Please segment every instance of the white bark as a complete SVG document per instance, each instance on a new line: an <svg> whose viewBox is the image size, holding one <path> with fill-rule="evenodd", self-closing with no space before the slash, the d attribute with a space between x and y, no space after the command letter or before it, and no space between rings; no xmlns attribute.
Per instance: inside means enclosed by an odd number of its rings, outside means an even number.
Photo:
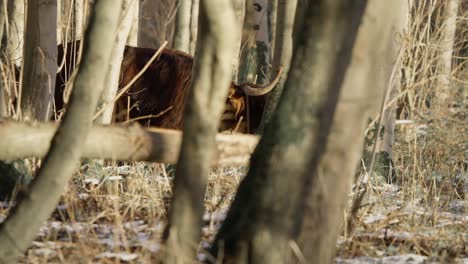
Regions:
<svg viewBox="0 0 468 264"><path fill-rule="evenodd" d="M7 112L5 96L4 91L4 82L3 84L4 79L0 76L0 118L5 117L7 116ZM7 15L7 1L0 1L0 43L3 36L6 17ZM3 46L2 46L0 50L2 54L5 50ZM4 56L0 54L0 58L2 58L2 62L0 62L1 63L3 63L3 60ZM1 74L1 69L0 72Z"/></svg>
<svg viewBox="0 0 468 264"><path fill-rule="evenodd" d="M389 39L389 46L386 57L387 61L384 78L385 82L380 82L379 89L383 89L387 88L387 94L383 95L385 96L382 121L383 131L383 138L378 140L378 151L386 152L392 159L393 151L394 135L396 116L396 111L397 105L395 103L388 105L389 102L396 102L395 98L397 97L400 91L401 75L400 73L401 63L398 58L400 55L401 48L398 43L396 43L394 35L399 34L403 34L403 30L407 26L410 7L407 0L398 0L399 2L398 9L394 9L394 12L397 12L397 18L395 18L391 26L390 31L392 38ZM391 75L393 71L395 75Z"/></svg>
<svg viewBox="0 0 468 264"><path fill-rule="evenodd" d="M7 48L10 60L18 67L20 67L22 62L24 37L25 17L25 9L24 0L7 0L8 2L7 13L8 17L6 21L7 23L6 28L7 44Z"/></svg>
<svg viewBox="0 0 468 264"><path fill-rule="evenodd" d="M197 37L198 29L198 23L199 5L199 1L201 0L192 0L191 16L190 29L190 42L189 51L192 56L195 54Z"/></svg>
<svg viewBox="0 0 468 264"><path fill-rule="evenodd" d="M452 59L454 44L456 28L456 22L458 9L460 4L460 0L445 0L442 7L444 11L443 14L443 22L441 32L441 37L439 47L441 52L440 56L439 67L438 92L437 98L442 106L446 100L450 97L451 91L450 82L451 84Z"/></svg>
<svg viewBox="0 0 468 264"><path fill-rule="evenodd" d="M232 4L234 9L236 20L238 31L234 32L233 32L235 40L235 51L233 54L233 78L232 78L234 82L237 82L238 73L239 69L240 51L242 43L241 44L242 30L242 25L244 24L245 10L246 1L244 0L232 0Z"/></svg>
<svg viewBox="0 0 468 264"><path fill-rule="evenodd" d="M133 9L134 14L133 15L132 23L127 41L127 45L135 47L138 47L138 40L140 27L139 25L140 21L140 17L139 13L140 9L140 1L138 0L134 2L135 7Z"/></svg>
<svg viewBox="0 0 468 264"><path fill-rule="evenodd" d="M106 75L105 86L102 92L98 105L99 108L106 107L96 119L97 124L110 124L112 120L112 116L114 108L113 106L113 102L117 92L119 84L120 71L125 45L127 41L132 24L134 12L137 0L124 0L122 3L119 24L116 37L113 45L111 57L109 64L109 70Z"/></svg>
<svg viewBox="0 0 468 264"><path fill-rule="evenodd" d="M192 0L178 0L178 5L175 24L174 47L175 49L189 53L190 39L190 30L191 14L191 10Z"/></svg>

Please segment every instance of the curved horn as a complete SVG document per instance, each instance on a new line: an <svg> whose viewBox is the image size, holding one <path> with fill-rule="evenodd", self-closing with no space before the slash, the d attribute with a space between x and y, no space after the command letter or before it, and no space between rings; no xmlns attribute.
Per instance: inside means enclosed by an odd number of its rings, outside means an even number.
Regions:
<svg viewBox="0 0 468 264"><path fill-rule="evenodd" d="M283 71L283 66L280 66L280 67L276 76L275 79L268 84L264 85L259 85L251 83L243 83L239 85L239 87L246 95L253 96L259 96L267 94L269 92L276 86L280 79Z"/></svg>

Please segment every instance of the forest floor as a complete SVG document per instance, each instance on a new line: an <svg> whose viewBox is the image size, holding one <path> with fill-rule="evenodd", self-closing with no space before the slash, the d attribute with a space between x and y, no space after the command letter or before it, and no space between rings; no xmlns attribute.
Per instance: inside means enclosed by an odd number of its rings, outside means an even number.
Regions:
<svg viewBox="0 0 468 264"><path fill-rule="evenodd" d="M89 163L81 167L80 173L71 181L54 214L41 229L36 240L23 258L21 263L152 263L162 250L160 240L166 221L169 200L171 196L172 172L168 166L135 163L131 165L102 167L98 164ZM337 243L337 263L468 263L468 228L467 201L458 196L435 195L429 200L421 197L429 197L420 193L425 190L414 190L410 192L401 186L382 183L371 186L359 212L355 230L351 235L342 234ZM204 258L203 248L207 247L224 218L230 202L234 197L236 188L246 171L246 168L218 168L211 173L205 202L206 212L204 216L203 239L199 257ZM3 209L7 209L8 203L2 203Z"/></svg>

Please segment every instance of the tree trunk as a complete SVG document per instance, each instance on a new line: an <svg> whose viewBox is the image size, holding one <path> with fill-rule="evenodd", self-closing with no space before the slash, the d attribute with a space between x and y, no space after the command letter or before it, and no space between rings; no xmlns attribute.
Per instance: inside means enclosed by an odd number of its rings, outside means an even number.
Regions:
<svg viewBox="0 0 468 264"><path fill-rule="evenodd" d="M191 11L192 0L178 0L178 7L176 15L175 27L174 44L175 49L189 53L190 39L190 33Z"/></svg>
<svg viewBox="0 0 468 264"><path fill-rule="evenodd" d="M410 7L407 0L394 1L400 4L394 4L394 6L388 7L395 11L396 14L385 19L388 23L389 28L382 32L389 32L385 38L387 42L387 49L386 54L380 55L387 60L380 62L387 67L383 70L381 81L374 84L374 89L386 92L382 108L383 112L381 129L383 132L382 139L378 134L377 148L378 152L376 154L378 158L373 169L380 175L386 178L391 183L393 174L393 147L397 105L395 100L400 92L401 77L401 48L395 40L395 35L402 34L404 29L407 25ZM378 38L378 29L374 29L374 38ZM373 11L375 12L386 13L384 9ZM387 105L391 102L395 102L390 105ZM383 38L382 33L379 38ZM368 56L377 56L371 54Z"/></svg>
<svg viewBox="0 0 468 264"><path fill-rule="evenodd" d="M198 29L199 9L199 1L201 0L192 0L191 16L190 29L190 43L189 50L190 48L190 53L193 57L194 53L195 55L197 37Z"/></svg>
<svg viewBox="0 0 468 264"><path fill-rule="evenodd" d="M43 121L50 120L55 87L55 81L57 70L57 29L57 2L49 0L29 0L27 6L27 14L26 25L27 33L24 38L25 42L24 51L22 83L20 90L20 97L21 115L24 120L38 120Z"/></svg>
<svg viewBox="0 0 468 264"><path fill-rule="evenodd" d="M278 7L278 1L280 0L270 0L272 1L268 1L268 19L270 42L270 56L271 54L270 60L273 61L274 55L275 46L276 38L277 23ZM298 1L294 0L294 3Z"/></svg>
<svg viewBox="0 0 468 264"><path fill-rule="evenodd" d="M235 52L233 53L232 60L233 67L232 80L235 82L237 82L239 67L239 55L241 51L241 47L242 45L241 41L242 35L242 26L244 22L245 12L245 0L231 0L232 2L236 18L236 22L238 30L235 32L231 32L236 35L235 36L235 40L234 41L236 46L235 48Z"/></svg>
<svg viewBox="0 0 468 264"><path fill-rule="evenodd" d="M123 58L124 49L129 35L133 20L134 10L137 6L135 0L124 0L121 7L119 24L116 37L114 41L109 70L106 75L105 86L98 103L98 108L105 108L95 120L97 124L111 124L114 108L114 99L118 90L120 74L120 70Z"/></svg>
<svg viewBox="0 0 468 264"><path fill-rule="evenodd" d="M4 48L4 47L1 42L1 41L3 38L4 31L6 18L7 18L7 2L6 0L2 0L1 2L0 0L0 43L2 52L3 54Z"/></svg>
<svg viewBox="0 0 468 264"><path fill-rule="evenodd" d="M135 1L133 11L134 12L132 16L133 18L131 23L132 23L127 41L127 45L134 47L138 47L138 40L140 29L140 25L139 27L140 22L140 18L139 14L140 6L141 5L140 1Z"/></svg>
<svg viewBox="0 0 468 264"><path fill-rule="evenodd" d="M393 1L370 0L361 24L353 51L353 56L344 81L332 127L324 155L320 162L315 184L311 185L310 196L307 201L305 213L305 218L299 240L299 245L308 263L329 263L335 257L335 246L336 240L341 230L344 206L350 191L351 183L362 153L364 138L364 129L367 125L367 118L378 114L381 101L393 67L397 58L396 53L390 51L396 47L394 36L397 32L398 24L403 24L405 0Z"/></svg>
<svg viewBox="0 0 468 264"><path fill-rule="evenodd" d="M271 122L267 124L265 132L252 156L250 169L245 179L241 182L235 199L222 226L215 239L210 253L216 256L222 255L226 263L289 263L286 256L289 241L297 237L300 230L305 203L311 188L322 181L317 172L317 165L324 151L340 89L351 55L351 51L366 1L323 0L307 6L303 23L299 27L300 32L293 50L292 66L285 84L285 89ZM331 263L331 259L316 259L310 263ZM335 248L335 241L326 240L327 244L322 247ZM329 224L321 222L315 227L318 231ZM337 179L327 178L331 182L336 183ZM331 212L336 209L330 208Z"/></svg>
<svg viewBox="0 0 468 264"><path fill-rule="evenodd" d="M256 72L251 71L253 63L256 66L256 57L254 53L256 34L258 27L256 24L255 17L254 0L245 0L245 13L243 26L242 31L240 59L239 71L238 76L238 82L243 82L247 81L252 82L255 80L255 76Z"/></svg>
<svg viewBox="0 0 468 264"><path fill-rule="evenodd" d="M293 30L295 14L297 4L297 0L278 0L278 6L277 8L278 12L276 26L277 31L275 35L276 36L274 48L275 46L272 69L270 78L278 71L281 66L283 66L283 71L281 79L274 89L267 95L267 99L258 133L263 133L263 129L266 123L270 121L272 115L275 110L282 92L287 74L288 73L292 55L293 37Z"/></svg>
<svg viewBox="0 0 468 264"><path fill-rule="evenodd" d="M190 95L184 113L183 138L180 156L177 164L174 191L174 199L170 210L169 221L165 236L168 253L166 259L168 263L179 263L189 260L194 261L201 233L204 195L210 167L210 161L215 154L215 137L224 108L228 90L220 87L228 87L231 80L232 63L231 63L232 55L235 51L234 38L232 34L224 34L228 32L236 32L235 16L229 0L200 0L199 32Z"/></svg>
<svg viewBox="0 0 468 264"><path fill-rule="evenodd" d="M441 51L439 66L438 92L437 96L438 102L442 107L447 99L450 98L451 93L451 89L452 63L452 59L454 44L457 20L457 15L460 4L460 0L445 0L440 6L443 10L443 20L441 32L441 37L439 47Z"/></svg>
<svg viewBox="0 0 468 264"><path fill-rule="evenodd" d="M24 33L25 19L25 10L24 1L18 0L7 0L7 11L8 17L6 21L7 23L6 28L6 36L7 44L8 56L13 63L18 67L20 67L22 62Z"/></svg>
<svg viewBox="0 0 468 264"><path fill-rule="evenodd" d="M36 237L38 230L50 215L57 204L60 196L74 171L82 151L82 147L92 123L92 119L100 92L104 84L104 78L108 67L111 51L108 47L112 46L119 17L114 15L120 11L121 1L111 0L102 0L97 2L90 20L90 25L84 43L82 64L78 71L68 110L65 114L63 121L52 141L51 147L36 177L31 184L29 191L20 195L17 204L12 210L7 218L0 226L0 263L14 263L19 255L23 253L30 245L32 240Z"/></svg>
<svg viewBox="0 0 468 264"><path fill-rule="evenodd" d="M1 40L3 37L4 30L7 13L6 6L7 8L7 1L3 0L5 1L0 1L0 52L2 55L0 55L1 61L1 63L5 63L5 57L4 55L5 49L3 45L1 45ZM5 117L7 116L7 112L5 96L4 91L4 78L0 76L0 118Z"/></svg>
<svg viewBox="0 0 468 264"><path fill-rule="evenodd" d="M268 19L268 0L255 0L255 17L256 25L258 28L255 38L255 45L258 59L257 60L256 78L255 78L258 83L265 83L269 81L268 76L270 69L270 60L271 46L269 34L270 33Z"/></svg>

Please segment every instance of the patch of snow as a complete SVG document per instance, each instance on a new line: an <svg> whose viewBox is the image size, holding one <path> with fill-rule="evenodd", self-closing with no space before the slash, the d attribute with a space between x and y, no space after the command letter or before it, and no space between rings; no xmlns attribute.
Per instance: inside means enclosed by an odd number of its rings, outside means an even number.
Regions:
<svg viewBox="0 0 468 264"><path fill-rule="evenodd" d="M84 183L89 184L98 185L100 182L100 180L96 178L86 178L85 180L84 178Z"/></svg>
<svg viewBox="0 0 468 264"><path fill-rule="evenodd" d="M363 221L367 225L379 222L382 220L387 219L387 217L381 214L377 213L376 214L372 214L366 217Z"/></svg>
<svg viewBox="0 0 468 264"><path fill-rule="evenodd" d="M376 258L364 256L351 259L347 259L337 258L335 259L335 263L340 264L378 264L376 263L383 264L421 264L426 263L427 257L419 255L413 254L404 254L406 255L401 255L389 256L380 258Z"/></svg>
<svg viewBox="0 0 468 264"><path fill-rule="evenodd" d="M119 175L114 175L113 176L109 176L109 177L105 179L108 181L118 181L123 179L123 177Z"/></svg>
<svg viewBox="0 0 468 264"><path fill-rule="evenodd" d="M118 259L124 261L131 261L137 259L138 255L137 254L122 252L117 253L109 252L105 252L96 256L96 258L100 259L105 258L113 258Z"/></svg>

